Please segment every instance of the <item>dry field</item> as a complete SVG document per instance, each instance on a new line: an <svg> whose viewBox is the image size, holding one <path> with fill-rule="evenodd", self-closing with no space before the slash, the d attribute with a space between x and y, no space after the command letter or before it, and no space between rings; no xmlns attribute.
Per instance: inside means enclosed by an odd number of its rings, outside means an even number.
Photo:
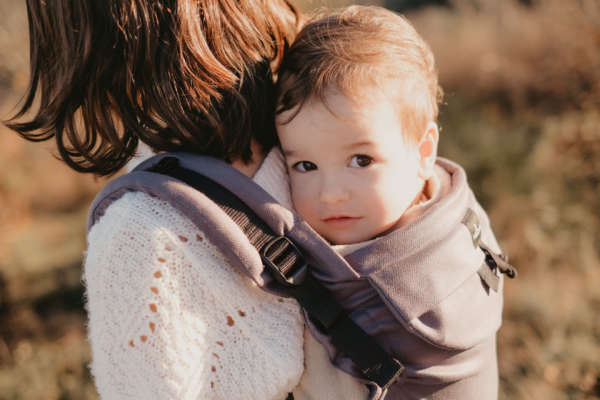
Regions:
<svg viewBox="0 0 600 400"><path fill-rule="evenodd" d="M513 0L455 0L451 8L427 8L407 14L434 49L446 97L441 112L441 154L464 164L475 192L487 208L500 241L521 274L506 284L504 322L499 334L501 399L600 399L600 2L596 0L533 0L528 7ZM106 181L73 173L53 157L53 146L27 143L0 124L0 400L33 399L97 399L87 366L90 355L85 333L80 267L85 243L84 230L86 211L93 196ZM22 0L0 0L0 120L8 117L28 84L27 21ZM325 3L300 0L305 11ZM348 1L332 0L326 3L337 7Z"/></svg>

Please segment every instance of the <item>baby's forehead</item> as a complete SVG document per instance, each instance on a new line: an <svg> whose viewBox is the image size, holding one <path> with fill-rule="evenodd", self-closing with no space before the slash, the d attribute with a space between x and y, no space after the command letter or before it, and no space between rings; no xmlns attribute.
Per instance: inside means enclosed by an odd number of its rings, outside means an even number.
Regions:
<svg viewBox="0 0 600 400"><path fill-rule="evenodd" d="M288 148L294 147L311 149L312 144L306 142L306 132L311 131L316 131L323 135L333 136L330 138L317 138L316 143L326 142L333 147L348 147L356 143L362 143L364 148L369 143L371 148L392 145L405 145L413 140L407 128L410 124L405 123L408 117L404 112L400 102L396 101L390 92L373 86L365 86L355 91L350 92L331 85L323 92L312 96L293 108L282 112L277 117L277 128L280 139L284 141ZM328 141L323 139L336 139L336 141Z"/></svg>

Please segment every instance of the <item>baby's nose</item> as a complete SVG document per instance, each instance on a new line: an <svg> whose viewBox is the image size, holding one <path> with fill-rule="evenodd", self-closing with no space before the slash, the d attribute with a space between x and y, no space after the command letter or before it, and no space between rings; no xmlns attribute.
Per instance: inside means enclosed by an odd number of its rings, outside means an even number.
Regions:
<svg viewBox="0 0 600 400"><path fill-rule="evenodd" d="M339 182L334 182L330 181L324 184L321 191L320 198L321 202L328 204L333 204L343 202L349 200L349 190L343 185Z"/></svg>

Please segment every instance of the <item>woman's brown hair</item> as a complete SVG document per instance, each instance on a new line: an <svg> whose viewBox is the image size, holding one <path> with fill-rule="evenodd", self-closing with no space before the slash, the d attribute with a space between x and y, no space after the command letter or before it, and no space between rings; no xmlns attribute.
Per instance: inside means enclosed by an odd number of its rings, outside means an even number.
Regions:
<svg viewBox="0 0 600 400"><path fill-rule="evenodd" d="M274 123L275 95L272 72L279 64L285 47L291 43L297 30L299 13L289 0L110 0L100 1L78 0L62 1L28 0L31 75L29 87L19 111L6 125L30 141L43 141L55 137L60 158L77 171L106 175L116 172L131 158L140 140L157 151L184 151L201 153L229 161L240 159L247 163L252 157L249 144L254 137L265 151L276 142ZM30 112L34 114L26 121L20 121Z"/></svg>

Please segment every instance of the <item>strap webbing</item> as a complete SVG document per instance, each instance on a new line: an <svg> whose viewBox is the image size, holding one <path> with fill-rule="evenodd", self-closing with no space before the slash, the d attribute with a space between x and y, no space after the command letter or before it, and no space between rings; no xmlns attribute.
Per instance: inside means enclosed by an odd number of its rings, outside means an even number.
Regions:
<svg viewBox="0 0 600 400"><path fill-rule="evenodd" d="M330 292L307 271L310 269L300 251L288 237L276 235L264 221L248 206L234 194L218 183L194 171L181 167L176 157L165 157L157 164L146 171L163 174L184 182L207 196L229 215L234 222L243 230L250 242L260 253L265 266L286 289L287 293L296 299L307 312L312 322L331 337L333 345L353 361L368 380L372 381L384 389L390 386L404 372L404 365L384 351L374 339L352 321Z"/></svg>

